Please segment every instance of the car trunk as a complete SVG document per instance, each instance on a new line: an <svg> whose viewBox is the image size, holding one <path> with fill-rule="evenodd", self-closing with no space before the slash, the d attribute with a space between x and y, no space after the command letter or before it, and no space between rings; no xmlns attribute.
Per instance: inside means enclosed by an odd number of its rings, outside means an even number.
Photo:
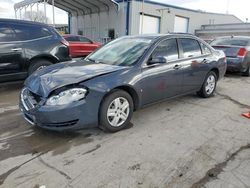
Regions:
<svg viewBox="0 0 250 188"><path fill-rule="evenodd" d="M224 52L227 58L228 57L238 57L239 55L240 50L244 47L240 46L236 46L220 45L214 45L213 48L217 50L221 50L224 51Z"/></svg>

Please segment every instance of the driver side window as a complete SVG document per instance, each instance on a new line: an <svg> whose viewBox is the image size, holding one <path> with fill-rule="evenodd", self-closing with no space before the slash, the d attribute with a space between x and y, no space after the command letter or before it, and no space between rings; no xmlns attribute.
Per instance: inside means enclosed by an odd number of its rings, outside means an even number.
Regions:
<svg viewBox="0 0 250 188"><path fill-rule="evenodd" d="M156 48L152 54L152 58L163 57L168 61L173 61L178 59L179 58L177 42L176 39L168 39L159 43L159 44Z"/></svg>

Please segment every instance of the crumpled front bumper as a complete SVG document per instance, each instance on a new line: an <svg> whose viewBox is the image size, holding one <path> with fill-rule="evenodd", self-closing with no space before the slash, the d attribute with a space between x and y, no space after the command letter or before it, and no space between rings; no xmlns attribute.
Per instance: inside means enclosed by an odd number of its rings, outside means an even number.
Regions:
<svg viewBox="0 0 250 188"><path fill-rule="evenodd" d="M84 100L78 101L70 104L58 106L49 106L38 104L33 108L29 109L22 98L22 94L21 92L19 107L22 113L25 120L32 125L51 130L61 131L66 130L73 130L85 128L96 127L98 126L98 111L99 107L98 102L91 104L96 99L91 99L91 96L86 97Z"/></svg>

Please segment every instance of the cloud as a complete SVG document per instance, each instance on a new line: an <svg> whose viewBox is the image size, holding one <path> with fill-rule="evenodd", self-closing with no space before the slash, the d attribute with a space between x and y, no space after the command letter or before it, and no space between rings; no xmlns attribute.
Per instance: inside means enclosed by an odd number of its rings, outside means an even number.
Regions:
<svg viewBox="0 0 250 188"><path fill-rule="evenodd" d="M8 11L8 9L1 7L0 8L0 13L4 13L2 12L7 13Z"/></svg>
<svg viewBox="0 0 250 188"><path fill-rule="evenodd" d="M10 0L0 0L0 17L3 18L14 18L14 1Z"/></svg>
<svg viewBox="0 0 250 188"><path fill-rule="evenodd" d="M14 3L13 0L0 0L0 3L6 3L13 4Z"/></svg>
<svg viewBox="0 0 250 188"><path fill-rule="evenodd" d="M14 18L15 16L14 8L14 4L19 2L23 0L0 0L0 18ZM66 12L61 10L57 8L55 8L55 20L57 24L67 24L68 17ZM49 4L47 7L47 15L52 21L52 8ZM43 9L41 4L41 10ZM22 14L24 14L24 11L22 11ZM19 11L18 14L19 16ZM29 9L28 7L27 9ZM36 11L35 9L34 11Z"/></svg>
<svg viewBox="0 0 250 188"><path fill-rule="evenodd" d="M249 13L250 1L248 0L220 0L216 1L216 5L215 3L211 3L211 0L153 0L155 1L174 5L183 7L197 10L201 10L209 12L220 13L226 13L233 14L238 17L244 21L245 21L246 17L250 19L250 11Z"/></svg>

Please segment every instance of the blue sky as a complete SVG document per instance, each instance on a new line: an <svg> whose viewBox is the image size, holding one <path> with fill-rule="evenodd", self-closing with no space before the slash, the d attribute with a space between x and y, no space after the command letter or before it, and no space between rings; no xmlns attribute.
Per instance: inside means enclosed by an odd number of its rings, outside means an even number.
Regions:
<svg viewBox="0 0 250 188"><path fill-rule="evenodd" d="M153 1L157 1L162 3L166 3L179 6L193 9L219 13L226 13L228 10L228 13L236 15L238 17L244 21L248 18L250 23L250 13L249 9L250 5L250 0L216 0L218 1L212 0L151 0ZM13 7L14 3L20 2L22 0L0 0L0 17L3 18L3 17L8 18L14 18L14 11ZM67 16L64 12L59 10L60 9L56 9L56 23L67 23ZM48 9L47 15L52 18L52 13L53 12Z"/></svg>

